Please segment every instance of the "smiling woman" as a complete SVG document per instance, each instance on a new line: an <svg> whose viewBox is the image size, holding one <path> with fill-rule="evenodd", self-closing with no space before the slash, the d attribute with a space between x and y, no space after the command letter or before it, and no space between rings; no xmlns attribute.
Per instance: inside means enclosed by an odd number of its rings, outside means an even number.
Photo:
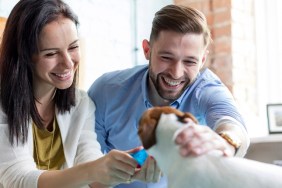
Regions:
<svg viewBox="0 0 282 188"><path fill-rule="evenodd" d="M7 187L11 188L62 187L86 187L90 184L96 187L110 186L126 182L132 178L143 179L147 171L141 173L136 169L137 163L128 152L113 151L104 156L100 150L100 146L96 139L96 134L94 130L94 116L95 106L86 93L76 88L76 75L80 60L78 30L78 18L66 3L60 0L21 0L15 6L10 13L5 27L0 50L0 163L0 188Z"/></svg>

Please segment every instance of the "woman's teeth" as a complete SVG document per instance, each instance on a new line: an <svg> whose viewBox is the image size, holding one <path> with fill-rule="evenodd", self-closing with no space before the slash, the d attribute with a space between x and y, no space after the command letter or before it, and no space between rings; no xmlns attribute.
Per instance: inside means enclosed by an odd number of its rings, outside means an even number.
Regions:
<svg viewBox="0 0 282 188"><path fill-rule="evenodd" d="M70 75L70 72L66 72L68 73L61 74L55 73L55 75L59 77L64 78Z"/></svg>

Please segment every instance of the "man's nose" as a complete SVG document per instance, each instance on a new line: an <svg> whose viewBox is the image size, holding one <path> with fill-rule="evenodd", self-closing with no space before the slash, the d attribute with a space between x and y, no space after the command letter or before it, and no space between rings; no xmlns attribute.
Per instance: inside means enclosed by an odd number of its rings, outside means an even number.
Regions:
<svg viewBox="0 0 282 188"><path fill-rule="evenodd" d="M176 61L178 62L175 62L171 65L170 70L173 77L174 78L176 79L181 77L183 76L184 68L184 67L181 61Z"/></svg>

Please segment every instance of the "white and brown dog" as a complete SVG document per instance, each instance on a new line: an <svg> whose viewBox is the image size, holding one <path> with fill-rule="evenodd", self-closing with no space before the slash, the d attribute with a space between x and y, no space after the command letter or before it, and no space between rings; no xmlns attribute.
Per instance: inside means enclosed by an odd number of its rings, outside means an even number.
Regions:
<svg viewBox="0 0 282 188"><path fill-rule="evenodd" d="M185 118L189 118L196 122L196 120L193 115L179 111L170 107L155 107L146 111L141 118L139 124L139 129L138 133L145 149L151 155L155 158L160 168L168 178L168 188L208 188L216 188L220 187L229 188L282 188L282 167L237 157L225 157L217 155L207 154L197 157L182 157L179 153L178 149L179 149L174 140L179 129L185 125Z"/></svg>

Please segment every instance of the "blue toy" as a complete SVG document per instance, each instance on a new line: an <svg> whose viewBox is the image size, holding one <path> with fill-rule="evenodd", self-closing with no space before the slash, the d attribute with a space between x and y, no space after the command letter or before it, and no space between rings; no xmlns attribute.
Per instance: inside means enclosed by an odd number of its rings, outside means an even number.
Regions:
<svg viewBox="0 0 282 188"><path fill-rule="evenodd" d="M134 153L129 154L138 162L138 163L141 167L142 166L146 160L148 156L148 155L145 150L146 149L142 149Z"/></svg>

